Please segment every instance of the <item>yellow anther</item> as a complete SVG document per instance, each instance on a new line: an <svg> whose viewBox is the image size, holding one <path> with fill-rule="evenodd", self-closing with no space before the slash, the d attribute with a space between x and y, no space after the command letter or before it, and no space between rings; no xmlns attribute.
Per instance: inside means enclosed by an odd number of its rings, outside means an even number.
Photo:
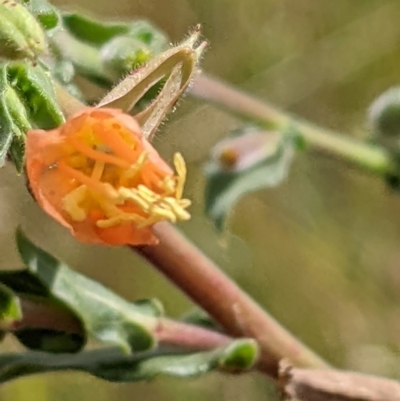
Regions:
<svg viewBox="0 0 400 401"><path fill-rule="evenodd" d="M186 179L187 170L186 169L186 165L182 155L180 153L176 153L175 152L173 161L177 174L176 194L175 195L176 199L181 199L183 192L184 186Z"/></svg>
<svg viewBox="0 0 400 401"><path fill-rule="evenodd" d="M156 205L150 210L151 216L155 216L160 217L163 219L165 219L172 222L176 222L177 220L176 216L171 210L165 209L159 206Z"/></svg>
<svg viewBox="0 0 400 401"><path fill-rule="evenodd" d="M131 200L134 202L145 211L149 210L151 204L152 203L147 200L140 197L136 189L130 189L123 187L119 189L119 193L123 201L127 200Z"/></svg>
<svg viewBox="0 0 400 401"><path fill-rule="evenodd" d="M163 181L162 183L162 187L164 191L166 196L170 195L174 193L176 189L176 181L175 177L167 176L166 176Z"/></svg>
<svg viewBox="0 0 400 401"><path fill-rule="evenodd" d="M83 221L86 219L87 215L86 211L79 204L84 201L87 195L87 189L85 185L82 185L77 188L65 196L62 200L63 208L71 217L75 221Z"/></svg>
<svg viewBox="0 0 400 401"><path fill-rule="evenodd" d="M149 202L153 203L157 201L161 198L161 196L157 194L150 189L143 185L139 185L137 189L138 192L137 192L139 196L140 196L144 199L149 201Z"/></svg>
<svg viewBox="0 0 400 401"><path fill-rule="evenodd" d="M169 197L168 198L164 198L162 202L164 207L166 207L172 211L176 217L180 220L186 220L190 219L190 214L186 211L181 206L176 199Z"/></svg>
<svg viewBox="0 0 400 401"><path fill-rule="evenodd" d="M185 209L185 208L189 207L192 203L189 199L181 199L178 201L180 206Z"/></svg>
<svg viewBox="0 0 400 401"><path fill-rule="evenodd" d="M144 164L148 158L148 152L144 152L142 153L141 153L136 162L130 166L127 170L122 173L121 178L121 183L125 183L128 180L135 178L135 177L140 171L143 167Z"/></svg>

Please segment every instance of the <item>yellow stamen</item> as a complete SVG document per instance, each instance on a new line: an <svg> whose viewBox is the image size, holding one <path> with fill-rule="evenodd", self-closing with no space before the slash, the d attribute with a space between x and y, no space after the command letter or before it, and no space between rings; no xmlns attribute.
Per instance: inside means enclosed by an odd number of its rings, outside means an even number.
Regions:
<svg viewBox="0 0 400 401"><path fill-rule="evenodd" d="M131 179L135 178L142 168L148 157L148 152L145 152L141 153L137 161L133 164L125 171L122 173L120 181L121 185L125 184L128 180L133 180Z"/></svg>
<svg viewBox="0 0 400 401"><path fill-rule="evenodd" d="M123 187L118 190L119 194L123 200L131 200L141 208L142 210L147 212L150 208L151 204L152 203L147 200L142 198L135 189L130 189Z"/></svg>
<svg viewBox="0 0 400 401"><path fill-rule="evenodd" d="M170 195L176 192L176 181L175 177L167 176L163 179L162 186L162 187L165 193L165 195Z"/></svg>
<svg viewBox="0 0 400 401"><path fill-rule="evenodd" d="M181 154L179 153L175 153L173 161L177 173L176 196L175 194L176 199L181 199L183 192L184 185L186 180L186 174L187 174L185 162Z"/></svg>
<svg viewBox="0 0 400 401"><path fill-rule="evenodd" d="M127 147L122 133L117 134L104 126L94 130L94 135L102 141L116 156L96 150L89 146L79 139L73 138L69 143L85 156L79 165L73 168L64 161L58 162L58 168L81 184L78 188L74 190L63 199L64 210L76 221L83 221L89 214L80 206L88 197L97 204L107 218L97 220L96 225L101 228L107 228L126 223L135 223L138 229L150 226L160 221L166 220L174 223L179 220L189 220L190 214L185 210L191 203L188 199L182 199L183 188L186 178L186 167L184 159L180 153L176 153L173 159L176 175L165 174L155 166L150 165L147 170L147 163L150 154L144 150L141 154L134 143ZM118 206L123 205L129 200L140 209L139 214L121 210ZM83 173L79 168L91 166L87 159L94 159L94 165L90 176ZM147 179L133 188L128 184L145 177ZM108 182L119 183L119 187L115 188ZM147 186L147 180L152 188L160 188L154 191ZM143 171L141 177L137 176ZM113 165L108 167L107 163Z"/></svg>
<svg viewBox="0 0 400 401"><path fill-rule="evenodd" d="M79 205L85 199L87 195L87 189L85 185L81 185L81 186L72 191L63 198L62 201L64 210L69 214L74 221L83 221L87 218L87 214L85 210Z"/></svg>
<svg viewBox="0 0 400 401"><path fill-rule="evenodd" d="M167 197L162 200L162 204L170 209L179 220L186 220L190 219L190 214L186 211L184 209L177 201L177 200L173 198Z"/></svg>

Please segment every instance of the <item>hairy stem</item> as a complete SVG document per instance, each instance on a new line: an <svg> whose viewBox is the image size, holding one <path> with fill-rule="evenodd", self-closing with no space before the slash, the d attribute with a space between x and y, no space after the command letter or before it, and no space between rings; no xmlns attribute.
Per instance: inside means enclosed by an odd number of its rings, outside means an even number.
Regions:
<svg viewBox="0 0 400 401"><path fill-rule="evenodd" d="M373 173L383 175L392 175L397 173L397 164L384 148L362 142L353 138L317 126L281 111L265 102L258 99L205 74L201 74L195 81L191 89L191 95L215 103L247 120L279 130L290 127L298 131L310 147Z"/></svg>
<svg viewBox="0 0 400 401"><path fill-rule="evenodd" d="M210 314L226 331L230 335L234 337L250 337L255 339L260 345L262 369L273 377L277 377L279 360L286 357L295 365L301 367L328 367L325 362L293 336L241 289L209 259L174 228L169 223L158 223L154 228L154 232L160 241L159 245L134 248L158 270L164 274L192 299L197 304Z"/></svg>

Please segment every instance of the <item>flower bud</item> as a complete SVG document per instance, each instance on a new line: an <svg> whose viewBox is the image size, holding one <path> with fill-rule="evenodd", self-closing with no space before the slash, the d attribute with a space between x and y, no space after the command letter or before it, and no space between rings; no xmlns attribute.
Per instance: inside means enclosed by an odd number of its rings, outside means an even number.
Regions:
<svg viewBox="0 0 400 401"><path fill-rule="evenodd" d="M0 56L12 60L28 58L33 60L47 49L47 42L43 30L32 14L22 5L14 1L6 0L0 3Z"/></svg>
<svg viewBox="0 0 400 401"><path fill-rule="evenodd" d="M268 158L270 155L275 153L280 141L280 137L279 133L261 131L257 129L250 129L242 135L228 138L218 143L212 151L212 158L219 166L223 170L227 172L237 172L245 170Z"/></svg>
<svg viewBox="0 0 400 401"><path fill-rule="evenodd" d="M373 102L369 109L368 115L369 119L369 124L372 130L372 139L376 142L392 150L399 150L400 140L400 87L393 87L382 94Z"/></svg>

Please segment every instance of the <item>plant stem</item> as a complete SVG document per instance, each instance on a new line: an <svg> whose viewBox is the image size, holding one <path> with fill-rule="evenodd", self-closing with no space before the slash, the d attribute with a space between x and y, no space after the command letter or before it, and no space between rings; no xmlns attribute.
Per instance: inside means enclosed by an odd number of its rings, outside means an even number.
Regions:
<svg viewBox="0 0 400 401"><path fill-rule="evenodd" d="M26 329L48 329L67 333L84 334L84 329L81 322L69 311L59 306L41 299L40 297L29 297L19 296L23 316L21 320L12 322L0 322L0 328L5 331L10 332L15 332ZM174 346L183 349L196 351L213 349L228 344L232 339L226 335L197 326L165 318L155 318L156 323L153 334L160 345Z"/></svg>
<svg viewBox="0 0 400 401"><path fill-rule="evenodd" d="M220 333L193 325L171 320L163 318L159 320L159 324L154 333L160 344L179 347L196 351L212 349L221 346L225 345L233 339Z"/></svg>
<svg viewBox="0 0 400 401"><path fill-rule="evenodd" d="M161 241L158 245L131 249L137 251L173 282L197 304L210 314L226 331L230 335L234 337L252 337L259 343L261 354L261 362L263 370L273 377L277 377L279 359L287 358L297 367L328 367L326 363L293 336L241 289L208 258L173 227L167 223L159 223L154 226L154 233Z"/></svg>
<svg viewBox="0 0 400 401"><path fill-rule="evenodd" d="M397 164L386 150L379 146L368 144L342 134L334 132L299 119L288 114L231 86L207 75L201 74L195 81L190 92L194 96L215 103L244 118L256 123L277 129L291 128L298 131L310 147L373 173L383 175L392 175L397 173Z"/></svg>

